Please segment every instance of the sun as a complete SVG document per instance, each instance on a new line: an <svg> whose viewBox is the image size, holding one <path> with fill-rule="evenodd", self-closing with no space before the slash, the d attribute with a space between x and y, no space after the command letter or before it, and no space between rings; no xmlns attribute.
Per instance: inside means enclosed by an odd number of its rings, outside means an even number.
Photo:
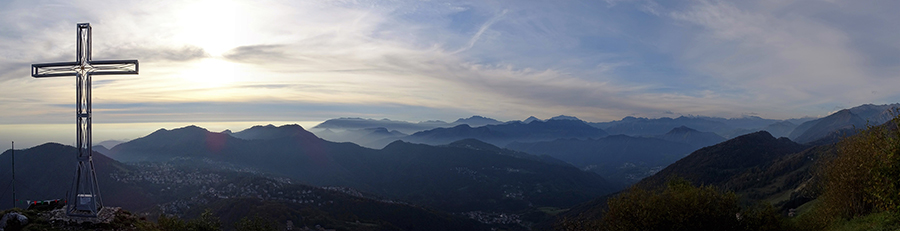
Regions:
<svg viewBox="0 0 900 231"><path fill-rule="evenodd" d="M177 35L178 39L185 43L203 48L209 54L214 57L219 56L231 49L237 46L241 36L241 31L242 24L240 19L239 3L229 0L204 0L190 3L184 6L176 16L178 25L181 29Z"/></svg>

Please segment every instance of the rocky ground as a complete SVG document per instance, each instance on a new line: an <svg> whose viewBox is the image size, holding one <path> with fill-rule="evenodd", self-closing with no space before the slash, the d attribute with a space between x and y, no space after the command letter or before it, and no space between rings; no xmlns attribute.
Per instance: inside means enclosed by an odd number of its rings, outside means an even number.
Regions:
<svg viewBox="0 0 900 231"><path fill-rule="evenodd" d="M86 224L84 223L97 224L103 223L107 224L111 223L117 214L122 209L119 207L103 207L98 213L97 217L90 217L68 216L66 213L66 205L65 207L53 210L42 214L47 216L48 220L52 223L57 224L57 223L74 224Z"/></svg>

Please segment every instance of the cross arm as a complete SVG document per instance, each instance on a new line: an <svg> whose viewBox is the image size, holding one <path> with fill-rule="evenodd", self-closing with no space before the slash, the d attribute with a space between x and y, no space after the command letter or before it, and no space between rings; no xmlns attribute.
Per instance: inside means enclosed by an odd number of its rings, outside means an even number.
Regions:
<svg viewBox="0 0 900 231"><path fill-rule="evenodd" d="M75 67L80 65L76 62L61 62L57 63L50 63L36 64L32 64L32 77L38 78L49 77L74 76L76 75Z"/></svg>
<svg viewBox="0 0 900 231"><path fill-rule="evenodd" d="M138 60L102 60L100 61L91 61L90 64L92 67L91 75L108 75L131 74L138 74L139 69L139 65Z"/></svg>

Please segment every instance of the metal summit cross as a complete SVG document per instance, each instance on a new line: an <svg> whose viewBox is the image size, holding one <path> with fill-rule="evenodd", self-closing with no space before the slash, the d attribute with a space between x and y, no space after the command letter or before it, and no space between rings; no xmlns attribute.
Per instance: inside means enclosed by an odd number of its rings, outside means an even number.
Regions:
<svg viewBox="0 0 900 231"><path fill-rule="evenodd" d="M138 74L138 60L113 60L95 61L91 60L91 27L89 23L78 23L77 28L77 50L75 62L32 64L32 77L38 78L49 77L76 76L76 92L77 145L77 167L73 189L68 196L66 213L70 216L96 217L103 205L92 160L91 116L91 75L105 75Z"/></svg>

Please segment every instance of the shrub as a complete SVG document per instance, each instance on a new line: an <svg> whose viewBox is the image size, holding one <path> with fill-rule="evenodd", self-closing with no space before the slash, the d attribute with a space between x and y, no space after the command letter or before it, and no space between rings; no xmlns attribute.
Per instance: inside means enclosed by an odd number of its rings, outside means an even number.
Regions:
<svg viewBox="0 0 900 231"><path fill-rule="evenodd" d="M821 197L822 204L819 208L824 216L835 218L851 218L877 212L900 210L900 181L895 180L900 178L900 130L897 129L900 124L900 117L895 110L895 116L890 122L880 126L868 125L866 129L860 131L855 135L845 138L837 144L837 155L825 163L821 175L825 180L823 193Z"/></svg>
<svg viewBox="0 0 900 231"><path fill-rule="evenodd" d="M666 188L659 190L646 190L634 187L620 195L609 200L609 209L600 222L600 229L605 230L752 230L783 230L782 220L775 209L770 205L761 204L742 210L738 196L732 192L724 192L713 186L694 187L684 179L676 178L668 181Z"/></svg>
<svg viewBox="0 0 900 231"><path fill-rule="evenodd" d="M235 230L240 231L275 231L276 229L274 223L270 221L259 216L253 216L253 218L244 217L240 220L234 224Z"/></svg>
<svg viewBox="0 0 900 231"><path fill-rule="evenodd" d="M187 223L180 219L176 217L172 217L162 214L158 217L157 224L160 230L165 231L172 231L187 230Z"/></svg>
<svg viewBox="0 0 900 231"><path fill-rule="evenodd" d="M220 219L212 214L210 210L206 209L201 215L201 216L189 222L188 221L189 229L193 231L213 231L222 230Z"/></svg>
<svg viewBox="0 0 900 231"><path fill-rule="evenodd" d="M172 217L164 215L160 215L157 222L159 229L165 231L181 231L185 230L192 231L213 231L222 230L221 223L218 217L215 217L210 210L205 210L199 217L186 222L176 217Z"/></svg>

